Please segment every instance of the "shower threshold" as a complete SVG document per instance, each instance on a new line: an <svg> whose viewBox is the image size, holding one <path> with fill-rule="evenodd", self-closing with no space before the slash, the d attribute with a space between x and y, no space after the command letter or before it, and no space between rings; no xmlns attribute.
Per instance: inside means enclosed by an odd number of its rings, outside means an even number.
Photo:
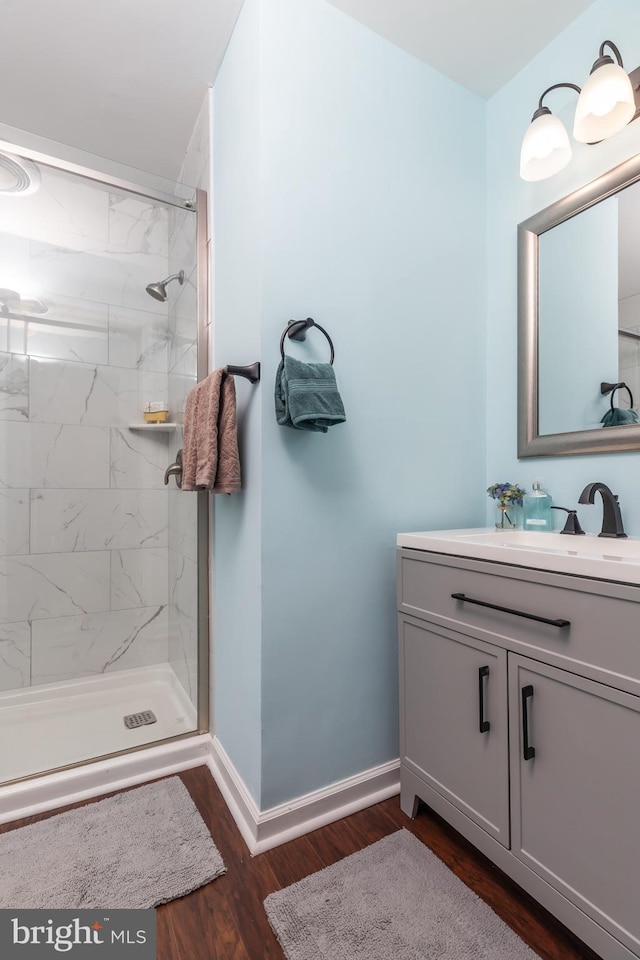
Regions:
<svg viewBox="0 0 640 960"><path fill-rule="evenodd" d="M165 663L75 680L68 680L0 694L0 729L2 733L2 750L0 754L0 783L38 774L188 733L197 729L196 711L171 666ZM125 725L124 716L152 710L157 722L128 729Z"/></svg>

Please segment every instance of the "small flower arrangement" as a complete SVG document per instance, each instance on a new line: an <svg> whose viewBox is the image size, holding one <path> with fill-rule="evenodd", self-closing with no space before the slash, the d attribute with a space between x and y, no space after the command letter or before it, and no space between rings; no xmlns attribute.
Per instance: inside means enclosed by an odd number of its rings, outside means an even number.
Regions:
<svg viewBox="0 0 640 960"><path fill-rule="evenodd" d="M496 483L487 488L487 494L498 502L499 517L495 525L499 529L515 528L516 524L513 514L515 506L522 506L524 496L526 491L517 484L507 483ZM511 509L511 516L508 514Z"/></svg>
<svg viewBox="0 0 640 960"><path fill-rule="evenodd" d="M517 484L505 483L495 483L487 489L487 494L494 499L498 500L502 506L510 506L514 504L522 506L524 494L527 492Z"/></svg>

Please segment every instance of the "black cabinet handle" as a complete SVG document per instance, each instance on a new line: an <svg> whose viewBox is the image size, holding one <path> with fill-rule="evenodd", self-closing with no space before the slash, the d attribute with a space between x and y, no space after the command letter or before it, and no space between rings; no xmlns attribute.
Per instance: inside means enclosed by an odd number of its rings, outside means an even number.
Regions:
<svg viewBox="0 0 640 960"><path fill-rule="evenodd" d="M479 733L487 733L490 729L490 722L484 719L485 710L484 707L484 678L488 678L490 671L489 666L484 666L479 668L478 672L479 698Z"/></svg>
<svg viewBox="0 0 640 960"><path fill-rule="evenodd" d="M570 621L563 619L553 619L529 613L471 598L462 593L452 593L451 597L456 600L477 605L524 618L561 628L570 627Z"/></svg>
<svg viewBox="0 0 640 960"><path fill-rule="evenodd" d="M535 757L535 748L529 744L528 700L533 698L534 693L534 689L532 685L527 685L521 689L522 703L522 721L523 743L523 755L525 762Z"/></svg>

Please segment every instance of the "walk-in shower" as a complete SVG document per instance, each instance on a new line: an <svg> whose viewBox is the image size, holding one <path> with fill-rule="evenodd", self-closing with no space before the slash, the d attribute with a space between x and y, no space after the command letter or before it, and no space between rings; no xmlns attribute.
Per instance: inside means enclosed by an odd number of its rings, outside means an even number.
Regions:
<svg viewBox="0 0 640 960"><path fill-rule="evenodd" d="M0 785L208 729L207 677L207 496L165 487L163 474L180 449L185 396L206 370L206 260L205 195L200 191L161 192L24 150L0 144L0 306ZM146 424L142 413L149 402L161 402L169 411L169 423Z"/></svg>

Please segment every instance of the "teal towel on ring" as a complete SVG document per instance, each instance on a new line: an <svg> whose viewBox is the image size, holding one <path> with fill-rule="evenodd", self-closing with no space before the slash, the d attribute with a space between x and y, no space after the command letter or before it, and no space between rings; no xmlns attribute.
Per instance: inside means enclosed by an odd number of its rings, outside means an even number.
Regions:
<svg viewBox="0 0 640 960"><path fill-rule="evenodd" d="M631 409L614 407L613 410L608 410L602 418L601 422L605 428L619 425L630 424L634 424L638 422L638 415L636 411Z"/></svg>
<svg viewBox="0 0 640 960"><path fill-rule="evenodd" d="M325 363L308 364L286 355L278 367L275 386L275 404L276 418L279 425L301 430L320 432L327 432L329 427L346 420L345 410L341 399L332 365Z"/></svg>

